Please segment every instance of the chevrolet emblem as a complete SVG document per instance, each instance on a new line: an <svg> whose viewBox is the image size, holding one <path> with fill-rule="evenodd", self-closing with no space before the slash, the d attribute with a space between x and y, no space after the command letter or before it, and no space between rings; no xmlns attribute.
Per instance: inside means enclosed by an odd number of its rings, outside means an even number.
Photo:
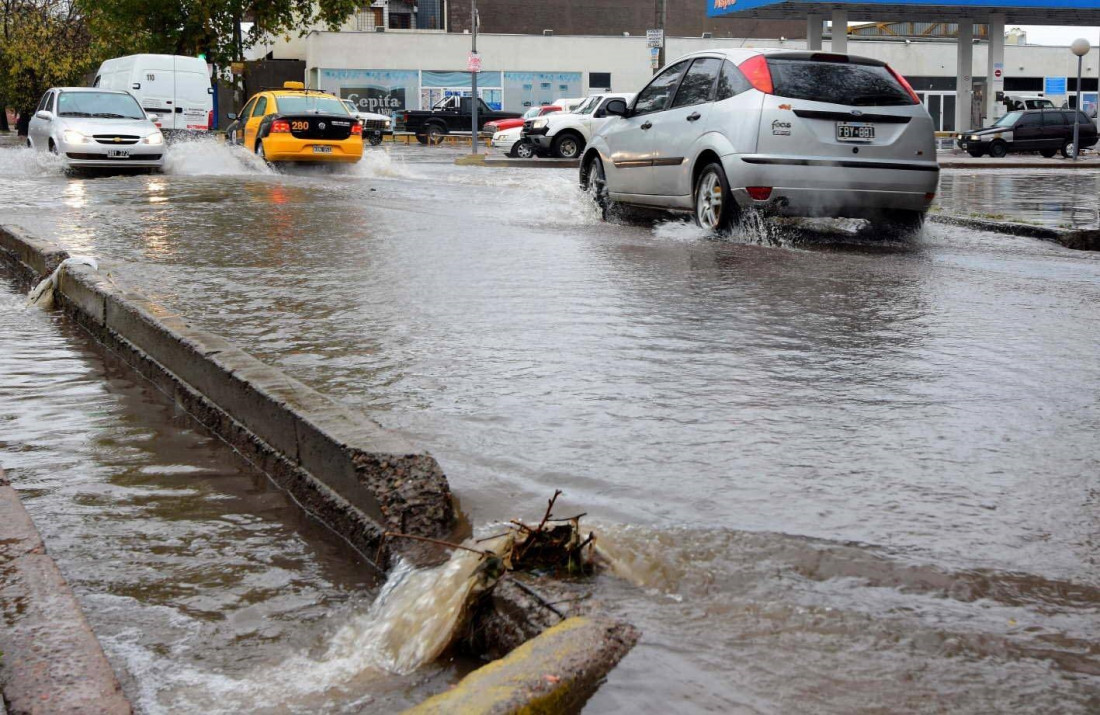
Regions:
<svg viewBox="0 0 1100 715"><path fill-rule="evenodd" d="M116 143L120 143L122 141L121 137L116 136L113 140L115 144Z"/></svg>

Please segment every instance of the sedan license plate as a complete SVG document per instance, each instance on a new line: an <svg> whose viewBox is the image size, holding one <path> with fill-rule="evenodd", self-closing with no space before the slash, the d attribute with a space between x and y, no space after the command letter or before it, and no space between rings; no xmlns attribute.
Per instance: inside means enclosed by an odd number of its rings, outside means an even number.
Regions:
<svg viewBox="0 0 1100 715"><path fill-rule="evenodd" d="M332 146L313 146L313 153L318 154L328 154L332 153Z"/></svg>
<svg viewBox="0 0 1100 715"><path fill-rule="evenodd" d="M839 141L855 141L859 142L872 141L875 137L875 127L873 124L858 122L836 122L836 139Z"/></svg>
<svg viewBox="0 0 1100 715"><path fill-rule="evenodd" d="M107 152L107 156L110 158L127 158L129 155L129 151L122 149L109 149Z"/></svg>

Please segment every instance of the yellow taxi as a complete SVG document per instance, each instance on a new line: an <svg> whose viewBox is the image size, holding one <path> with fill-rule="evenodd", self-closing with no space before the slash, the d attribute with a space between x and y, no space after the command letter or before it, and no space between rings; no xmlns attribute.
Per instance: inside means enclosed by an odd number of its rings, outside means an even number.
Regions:
<svg viewBox="0 0 1100 715"><path fill-rule="evenodd" d="M269 162L358 162L363 155L362 125L348 111L339 99L328 93L306 89L302 82L285 82L282 88L262 91L251 97L239 114L227 114L235 122L227 129L227 140L251 150Z"/></svg>

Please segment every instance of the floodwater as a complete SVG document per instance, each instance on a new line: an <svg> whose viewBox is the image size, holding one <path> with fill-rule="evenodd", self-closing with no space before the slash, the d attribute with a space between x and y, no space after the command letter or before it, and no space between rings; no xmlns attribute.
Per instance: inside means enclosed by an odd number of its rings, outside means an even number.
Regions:
<svg viewBox="0 0 1100 715"><path fill-rule="evenodd" d="M374 150L354 169L271 171L246 154L210 145L175 146L169 171L160 176L71 178L21 149L0 152L4 218L101 260L102 269L307 383L425 445L439 460L474 524L537 516L553 488L565 489L564 511L586 511L622 577L600 577L595 595L644 630L644 639L587 706L586 712L1053 712L1093 712L1100 708L1100 579L1095 568L1100 532L1100 257L1032 240L932 225L911 241L884 243L841 222L718 241L676 220L602 223L576 189L573 171L455 168L451 149L411 147ZM994 195L1013 211L1014 197L1052 194L1049 176L981 175L981 199L969 199L971 175L944 173L945 206L983 214ZM112 645L110 632L126 620L126 604L97 622L132 696L143 687L145 710L182 702ZM117 506L107 497L81 514L34 514L110 534ZM143 630L167 664L188 648L170 621ZM237 666L232 644L198 670L214 682ZM395 687L371 678L343 687L350 702ZM284 615L306 640L320 636L292 601ZM181 569L164 577L205 595L211 585ZM356 666L318 659L318 673L352 673ZM75 554L61 561L70 574L95 567ZM1094 189L1095 171L1057 180ZM452 671L418 670L439 689ZM371 586L347 583L343 593L369 598ZM99 585L77 580L86 604ZM276 638L271 654L292 648Z"/></svg>
<svg viewBox="0 0 1100 715"><path fill-rule="evenodd" d="M1100 171L1080 169L1062 171L1040 170L961 170L943 173L937 205L946 212L966 217L1006 221L1016 221L1057 228L1086 229L1100 229Z"/></svg>

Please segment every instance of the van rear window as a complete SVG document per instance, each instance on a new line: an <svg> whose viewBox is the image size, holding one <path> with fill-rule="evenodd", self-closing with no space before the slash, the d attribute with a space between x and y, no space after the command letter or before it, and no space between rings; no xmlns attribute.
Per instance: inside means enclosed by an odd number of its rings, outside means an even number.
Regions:
<svg viewBox="0 0 1100 715"><path fill-rule="evenodd" d="M767 62L772 78L775 95L786 97L854 106L897 106L914 104L913 99L897 81L885 66L799 59L768 58Z"/></svg>

